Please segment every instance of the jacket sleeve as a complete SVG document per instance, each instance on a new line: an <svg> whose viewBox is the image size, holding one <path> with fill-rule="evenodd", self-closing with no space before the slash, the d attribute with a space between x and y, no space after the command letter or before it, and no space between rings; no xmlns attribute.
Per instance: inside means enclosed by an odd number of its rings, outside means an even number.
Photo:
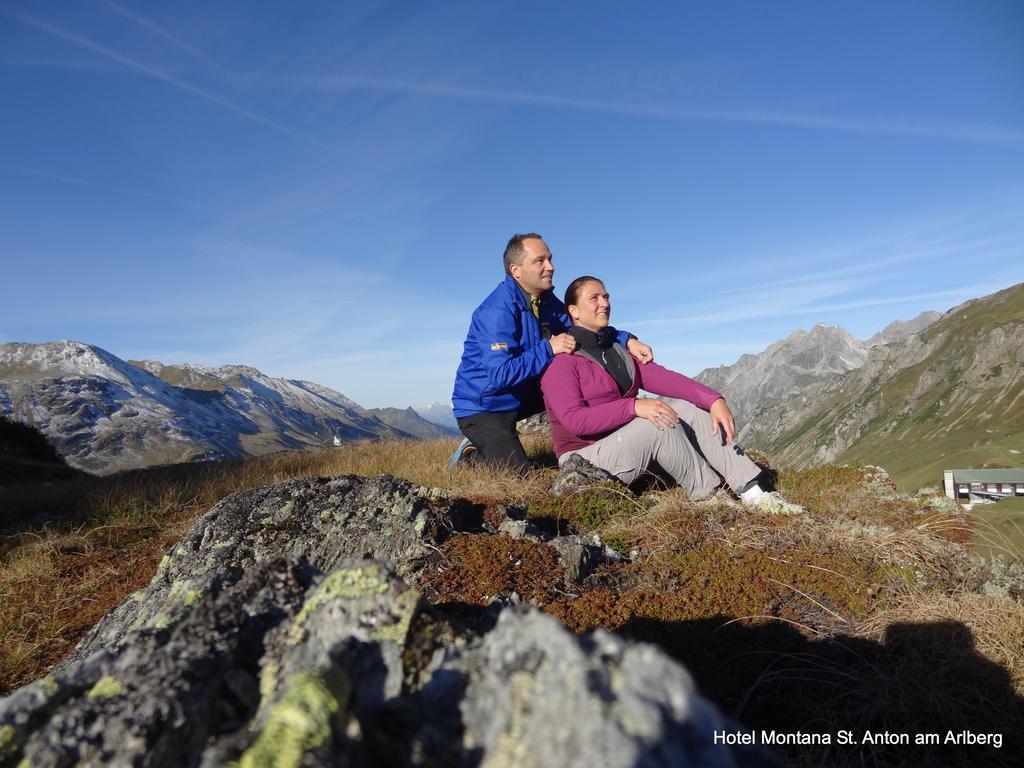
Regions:
<svg viewBox="0 0 1024 768"><path fill-rule="evenodd" d="M479 358L487 374L487 384L481 395L487 396L506 391L526 380L540 375L554 356L550 343L543 339L533 347L525 348L516 332L516 319L512 310L504 307L481 308L474 316L472 335L478 347Z"/></svg>
<svg viewBox="0 0 1024 768"><path fill-rule="evenodd" d="M657 363L650 362L645 365L634 365L635 369L638 373L640 388L657 395L686 400L707 411L715 401L723 397L720 393L688 377L665 368Z"/></svg>
<svg viewBox="0 0 1024 768"><path fill-rule="evenodd" d="M574 434L581 437L608 433L630 422L636 416L633 398L620 398L609 402L591 406L584 397L578 373L573 360L566 356L561 356L553 361L541 379L541 386L546 406L554 417L567 429Z"/></svg>

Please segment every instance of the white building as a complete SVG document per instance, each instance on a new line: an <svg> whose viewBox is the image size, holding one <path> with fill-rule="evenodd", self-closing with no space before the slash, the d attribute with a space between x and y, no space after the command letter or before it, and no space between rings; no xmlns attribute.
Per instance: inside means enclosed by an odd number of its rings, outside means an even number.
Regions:
<svg viewBox="0 0 1024 768"><path fill-rule="evenodd" d="M944 471L944 484L945 494L952 499L975 501L981 499L992 500L1012 496L1024 496L1024 469L1019 468L1011 469L957 469Z"/></svg>

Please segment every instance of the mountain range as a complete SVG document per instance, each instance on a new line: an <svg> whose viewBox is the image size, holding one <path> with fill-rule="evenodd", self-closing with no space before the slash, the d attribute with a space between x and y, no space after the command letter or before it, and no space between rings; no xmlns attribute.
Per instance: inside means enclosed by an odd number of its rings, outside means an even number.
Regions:
<svg viewBox="0 0 1024 768"><path fill-rule="evenodd" d="M899 341L925 328L941 316L938 312L926 311L909 321L895 321L866 341L859 340L842 327L817 324L809 331L798 329L785 339L775 342L759 354L743 354L735 364L702 370L695 378L726 395L732 411L740 428L738 439L751 444L768 442L766 435L774 434L766 412L796 395L809 400L822 383L842 376L864 366L874 346Z"/></svg>
<svg viewBox="0 0 1024 768"><path fill-rule="evenodd" d="M867 342L859 342L843 329L817 326L809 332L798 331L756 355L744 355L735 365L703 370L696 378L725 393L743 425L737 437L748 447L763 450L777 463L798 467L828 462L881 464L904 489L940 484L943 469L991 466L1020 466L1024 441L1024 283L985 297L969 301L939 316L924 315L906 323L894 323Z"/></svg>
<svg viewBox="0 0 1024 768"><path fill-rule="evenodd" d="M434 438L451 435L451 431L420 418L412 409L367 410L338 392L312 382L268 377L254 368L243 366L164 365L155 361L125 361L98 347L70 340L41 344L0 344L0 412L42 431L72 467L100 474L161 464L261 455L283 450L327 448L337 440Z"/></svg>
<svg viewBox="0 0 1024 768"><path fill-rule="evenodd" d="M977 466L1020 466L1024 440L1024 283L940 313L928 311L909 321L896 321L864 342L840 327L820 325L796 331L757 354L744 354L735 364L703 370L696 378L725 394L740 427L737 438L743 445L764 451L777 463L798 468L825 462L881 464L904 489L938 483L943 469ZM261 455L281 450L320 449L355 439L428 439L458 434L450 405L435 402L420 408L363 408L340 393L308 381L272 378L248 366L165 365L155 361L125 361L98 347L71 341L37 344L0 344L0 412L43 432L72 467L100 474L160 464Z"/></svg>

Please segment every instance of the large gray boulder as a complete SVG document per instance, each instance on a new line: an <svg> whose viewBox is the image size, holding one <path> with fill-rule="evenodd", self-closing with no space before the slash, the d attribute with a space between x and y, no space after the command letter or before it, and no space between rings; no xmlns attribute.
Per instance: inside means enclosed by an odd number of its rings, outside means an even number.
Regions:
<svg viewBox="0 0 1024 768"><path fill-rule="evenodd" d="M317 570L328 571L347 557L374 558L388 563L401 577L413 581L434 549L438 535L460 521L441 491L428 489L385 474L370 479L351 475L293 480L228 496L205 513L163 559L151 584L128 598L99 622L62 664L62 668L101 649L113 647L128 631L145 627L167 628L178 619L184 605L215 589L218 582L230 574L282 557L306 558Z"/></svg>
<svg viewBox="0 0 1024 768"><path fill-rule="evenodd" d="M168 556L150 585L116 607L54 672L0 700L0 768L93 765L238 767L277 766L687 766L775 765L774 758L760 749L714 744L714 732L738 729L697 692L688 672L653 646L629 643L601 630L581 639L533 606L475 608L486 616L465 617L463 608L427 605L411 587L443 536L474 524L459 517L464 507L424 488L384 475L376 478L339 477L292 481L226 498L201 518Z"/></svg>
<svg viewBox="0 0 1024 768"><path fill-rule="evenodd" d="M579 639L531 605L504 609L493 629L478 638L451 642L449 634L422 620L419 596L378 560L347 560L325 575L301 559L284 558L256 565L185 607L174 627L133 630L112 650L103 650L0 700L0 766L132 765L137 766L423 766L606 766L615 767L776 765L774 758L757 749L716 745L712 733L737 729L696 691L688 672L653 646L629 643L601 631Z"/></svg>
<svg viewBox="0 0 1024 768"><path fill-rule="evenodd" d="M558 621L529 606L504 609L494 629L477 644L453 652L439 665L421 695L431 708L459 711L464 731L461 736L465 757L480 756L479 765L560 768L567 766L618 766L636 768L703 766L710 768L743 765L778 765L774 758L758 750L715 745L714 731L737 731L698 691L687 671L652 645L629 643L600 629L581 639L567 632ZM425 731L436 729L436 722L426 721ZM479 764L470 758L464 764Z"/></svg>

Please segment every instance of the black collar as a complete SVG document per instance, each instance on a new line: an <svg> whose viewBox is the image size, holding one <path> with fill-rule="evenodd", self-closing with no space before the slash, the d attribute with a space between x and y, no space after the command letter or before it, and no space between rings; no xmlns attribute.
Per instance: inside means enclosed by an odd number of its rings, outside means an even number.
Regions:
<svg viewBox="0 0 1024 768"><path fill-rule="evenodd" d="M578 325L574 325L570 330L570 332L580 346L586 349L597 349L602 350L610 348L617 340L617 333L611 326L607 326L599 331L595 332Z"/></svg>

